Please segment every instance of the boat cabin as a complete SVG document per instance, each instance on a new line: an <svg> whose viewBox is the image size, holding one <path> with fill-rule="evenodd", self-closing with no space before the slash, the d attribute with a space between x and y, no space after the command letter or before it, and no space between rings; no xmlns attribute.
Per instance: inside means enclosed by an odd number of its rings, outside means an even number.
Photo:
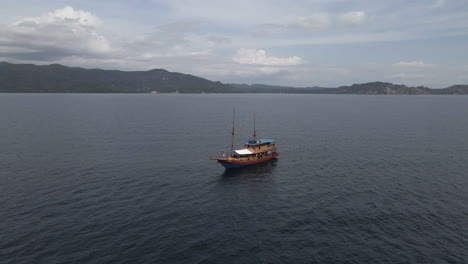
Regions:
<svg viewBox="0 0 468 264"><path fill-rule="evenodd" d="M243 146L248 149L252 149L257 152L258 151L271 149L276 147L276 141L271 139L258 139L260 140L250 141Z"/></svg>
<svg viewBox="0 0 468 264"><path fill-rule="evenodd" d="M276 153L276 141L271 139L261 139L259 140L251 141L247 142L244 146L246 148L242 149L233 151L235 152L232 158L241 159L246 159L250 160L252 158L256 159L271 155L271 154Z"/></svg>

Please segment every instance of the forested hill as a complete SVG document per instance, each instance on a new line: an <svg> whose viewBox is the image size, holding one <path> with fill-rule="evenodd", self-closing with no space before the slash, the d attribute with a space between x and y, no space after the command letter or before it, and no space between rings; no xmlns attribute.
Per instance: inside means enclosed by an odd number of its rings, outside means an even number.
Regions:
<svg viewBox="0 0 468 264"><path fill-rule="evenodd" d="M129 71L90 69L63 66L56 64L41 66L30 64L13 64L5 62L0 62L0 92L25 93L145 93L153 92L166 93L176 92L185 93L296 93L319 94L468 94L468 85L455 85L441 89L431 89L423 86L411 87L384 82L372 82L334 88L315 87L302 87L304 88L256 84L251 85L245 84L224 84L220 82L215 82L191 75L167 71L163 69L155 69L147 71Z"/></svg>
<svg viewBox="0 0 468 264"><path fill-rule="evenodd" d="M29 64L14 64L3 62L0 65L0 92L16 92L59 93L143 93L152 91L163 92L182 92L198 93L203 92L212 93L235 92L235 88L219 82L215 82L191 75L172 72L161 69L155 69L147 71L124 71L112 70L90 69L71 67L55 64L44 66L40 66Z"/></svg>

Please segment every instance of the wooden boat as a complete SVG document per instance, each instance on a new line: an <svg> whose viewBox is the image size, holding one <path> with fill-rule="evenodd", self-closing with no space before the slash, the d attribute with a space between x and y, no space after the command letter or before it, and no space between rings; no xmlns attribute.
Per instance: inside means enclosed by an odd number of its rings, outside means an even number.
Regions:
<svg viewBox="0 0 468 264"><path fill-rule="evenodd" d="M211 155L210 158L212 160L217 160L221 165L227 169L235 168L239 168L250 165L255 164L261 163L272 159L277 157L280 155L276 152L277 148L276 141L272 139L256 139L255 118L254 114L254 127L253 140L249 140L244 146L244 148L238 150L234 150L235 129L234 126L235 111L233 112L232 131L232 138L230 155L226 156L224 152L223 155Z"/></svg>

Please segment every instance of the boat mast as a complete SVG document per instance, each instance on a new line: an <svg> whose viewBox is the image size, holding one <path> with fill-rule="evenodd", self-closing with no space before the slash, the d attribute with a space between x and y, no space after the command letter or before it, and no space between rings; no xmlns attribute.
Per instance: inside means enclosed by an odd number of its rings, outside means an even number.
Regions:
<svg viewBox="0 0 468 264"><path fill-rule="evenodd" d="M254 111L254 130L253 137L253 141L256 141L256 126L255 122L256 118L255 117L256 113Z"/></svg>
<svg viewBox="0 0 468 264"><path fill-rule="evenodd" d="M234 142L235 129L234 125L235 113L235 107L233 110L232 128L232 139L230 155L232 158L233 154Z"/></svg>

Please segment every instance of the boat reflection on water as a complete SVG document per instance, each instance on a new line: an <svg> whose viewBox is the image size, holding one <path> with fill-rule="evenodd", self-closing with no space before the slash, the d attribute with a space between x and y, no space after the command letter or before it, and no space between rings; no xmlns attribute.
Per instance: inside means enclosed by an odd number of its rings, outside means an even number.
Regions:
<svg viewBox="0 0 468 264"><path fill-rule="evenodd" d="M268 176L274 169L277 165L278 158L275 158L270 160L260 163L240 168L232 169L227 169L223 172L222 176L227 178L232 177L250 177L248 178L261 177Z"/></svg>

